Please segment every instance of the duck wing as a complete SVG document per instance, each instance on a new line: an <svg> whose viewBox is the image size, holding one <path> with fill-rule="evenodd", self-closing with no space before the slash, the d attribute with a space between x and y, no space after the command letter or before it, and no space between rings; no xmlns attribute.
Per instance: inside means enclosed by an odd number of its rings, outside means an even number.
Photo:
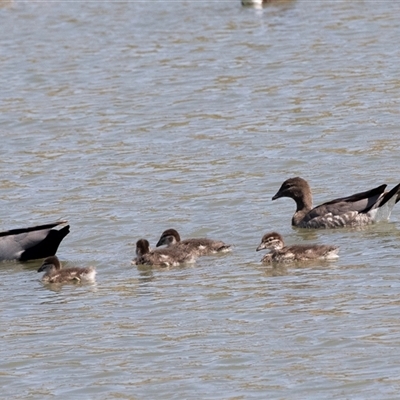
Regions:
<svg viewBox="0 0 400 400"><path fill-rule="evenodd" d="M354 194L350 196L335 199L317 206L306 214L303 218L299 226L309 228L330 228L350 226L356 226L365 225L380 220L383 213L379 212L381 203L384 199L387 202L384 191L387 185L384 184L370 190ZM385 216L390 216L391 207L389 211L385 210Z"/></svg>
<svg viewBox="0 0 400 400"><path fill-rule="evenodd" d="M339 215L354 211L360 213L368 213L374 206L378 206L387 185L383 184L373 189L366 191L357 193L350 196L335 199L320 205L311 210L308 214L309 217L313 218L329 214L335 215Z"/></svg>
<svg viewBox="0 0 400 400"><path fill-rule="evenodd" d="M343 210L342 212L351 211L356 211L365 213L369 211L378 201L384 192L384 191L387 186L388 185L384 184L372 189L367 191L361 192L345 197L332 200L328 202L324 203L316 208L322 207L326 207L331 212L335 210L335 208L339 208Z"/></svg>

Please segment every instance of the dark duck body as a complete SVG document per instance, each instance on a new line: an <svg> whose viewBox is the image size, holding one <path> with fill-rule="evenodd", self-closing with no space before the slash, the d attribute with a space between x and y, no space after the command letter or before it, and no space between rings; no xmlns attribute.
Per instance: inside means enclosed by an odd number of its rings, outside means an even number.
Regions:
<svg viewBox="0 0 400 400"><path fill-rule="evenodd" d="M159 266L163 267L178 266L183 264L194 263L198 255L197 252L192 249L175 247L177 248L166 248L151 250L149 243L146 239L139 239L136 244L136 258L132 262L133 264L138 265Z"/></svg>
<svg viewBox="0 0 400 400"><path fill-rule="evenodd" d="M38 272L46 271L42 278L42 282L47 283L58 283L56 284L67 283L94 282L96 273L95 267L81 268L79 267L63 268L57 256L46 257L41 267L38 270Z"/></svg>
<svg viewBox="0 0 400 400"><path fill-rule="evenodd" d="M56 222L32 227L16 229L0 232L0 261L9 260L15 260L24 261L44 258L50 256L55 255L61 242L69 232L69 226L66 220L61 220Z"/></svg>
<svg viewBox="0 0 400 400"><path fill-rule="evenodd" d="M389 219L392 210L394 206L400 199L400 184L396 185L391 191L385 192L386 185L384 184L373 189L330 201L313 208L312 194L309 184L303 179L299 177L295 177L285 181L272 199L273 200L283 197L288 197L294 199L297 207L292 219L292 225L301 228L323 228L354 227L366 225Z"/></svg>
<svg viewBox="0 0 400 400"><path fill-rule="evenodd" d="M278 232L271 232L264 235L259 246L257 247L256 252L265 249L270 249L271 251L264 256L261 261L265 263L270 263L277 262L275 263L296 262L318 260L333 260L338 258L337 254L339 250L338 246L311 244L285 246L283 238Z"/></svg>
<svg viewBox="0 0 400 400"><path fill-rule="evenodd" d="M188 249L185 251L194 251L200 256L211 255L211 254L227 252L231 250L231 246L223 242L218 240L214 240L207 238L194 238L183 240L181 240L179 233L174 229L169 229L163 232L156 246L157 247L164 245L167 245L167 248L171 248L175 247L183 249Z"/></svg>

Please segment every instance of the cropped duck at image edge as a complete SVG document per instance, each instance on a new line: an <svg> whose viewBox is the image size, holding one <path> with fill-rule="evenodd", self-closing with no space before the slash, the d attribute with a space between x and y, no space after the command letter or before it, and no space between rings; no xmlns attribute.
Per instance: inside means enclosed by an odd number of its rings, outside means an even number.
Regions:
<svg viewBox="0 0 400 400"><path fill-rule="evenodd" d="M0 261L16 260L21 261L25 261L39 259L55 255L61 242L70 232L70 227L67 220L60 220L55 222L24 228L16 229L0 232Z"/></svg>

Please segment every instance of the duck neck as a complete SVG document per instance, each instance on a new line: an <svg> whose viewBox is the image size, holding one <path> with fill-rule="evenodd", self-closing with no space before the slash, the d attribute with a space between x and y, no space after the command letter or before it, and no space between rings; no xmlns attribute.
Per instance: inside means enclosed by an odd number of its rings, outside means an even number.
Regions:
<svg viewBox="0 0 400 400"><path fill-rule="evenodd" d="M308 212L311 211L312 207L312 198L311 194L302 194L301 196L297 196L294 199L296 203L296 211L292 219L292 225L295 226L301 225L300 224Z"/></svg>

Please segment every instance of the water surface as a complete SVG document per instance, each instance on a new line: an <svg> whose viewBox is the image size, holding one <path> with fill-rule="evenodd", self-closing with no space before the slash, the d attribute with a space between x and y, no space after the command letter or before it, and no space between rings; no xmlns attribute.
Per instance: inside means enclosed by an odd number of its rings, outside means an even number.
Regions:
<svg viewBox="0 0 400 400"><path fill-rule="evenodd" d="M65 218L70 221L71 231L57 252L64 265L94 265L98 271L97 284L85 286L44 287L36 271L41 261L25 263L7 262L0 266L0 331L1 343L0 380L4 399L92 398L163 399L340 398L395 398L400 390L399 345L400 339L398 262L400 229L400 208L395 208L390 222L360 230L304 231L291 229L290 222L295 206L290 199L270 200L286 177L300 175L311 183L316 204L387 183L391 187L399 182L398 166L400 97L398 2L366 2L278 1L259 9L241 6L239 2L179 2L0 2L0 132L2 143L0 194L2 230ZM132 267L136 240L145 236L154 246L163 230L175 227L184 238L206 236L234 244L234 251L229 255L201 258L195 266L164 270ZM341 246L339 261L305 267L288 266L271 269L260 264L261 254L254 252L264 232L277 229L289 243L331 243Z"/></svg>

